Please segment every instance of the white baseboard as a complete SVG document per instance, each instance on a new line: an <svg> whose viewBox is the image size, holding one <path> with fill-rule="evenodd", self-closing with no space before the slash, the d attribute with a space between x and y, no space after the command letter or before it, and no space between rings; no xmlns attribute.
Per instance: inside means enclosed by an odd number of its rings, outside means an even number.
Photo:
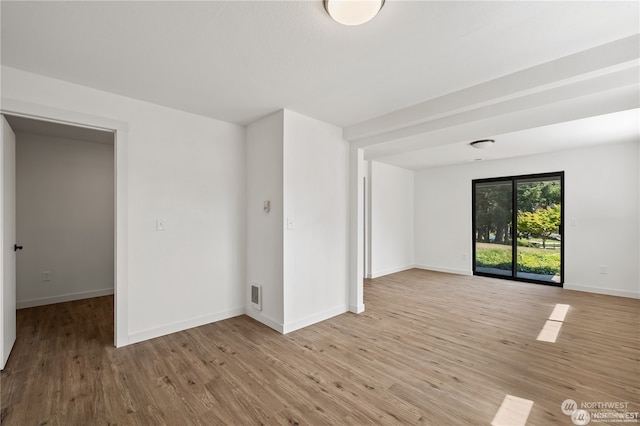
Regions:
<svg viewBox="0 0 640 426"><path fill-rule="evenodd" d="M286 324L282 324L256 310L255 310L248 306L245 310L244 314L282 334L286 334L293 331L312 325L348 311L346 306L340 306L302 319L297 321L291 322ZM364 311L364 305L361 305L362 309L360 312Z"/></svg>
<svg viewBox="0 0 640 426"><path fill-rule="evenodd" d="M18 301L16 301L16 309L21 309L54 304L97 297L112 295L115 293L113 288L108 289L104 289L68 294L56 296L33 299Z"/></svg>
<svg viewBox="0 0 640 426"><path fill-rule="evenodd" d="M129 344L136 343L193 328L241 315L245 313L244 307L241 307L213 314L203 316L155 328L133 333L129 335Z"/></svg>
<svg viewBox="0 0 640 426"><path fill-rule="evenodd" d="M245 314L251 318L265 325L282 334L285 326L277 321L265 315L249 306L245 308Z"/></svg>
<svg viewBox="0 0 640 426"><path fill-rule="evenodd" d="M615 296L630 298L640 299L640 293L611 289L577 285L564 282L563 289L594 293Z"/></svg>
<svg viewBox="0 0 640 426"><path fill-rule="evenodd" d="M363 304L359 304L361 305L350 305L349 307L349 311L356 314L359 314L365 311L365 305Z"/></svg>
<svg viewBox="0 0 640 426"><path fill-rule="evenodd" d="M432 271L438 272L449 273L459 275L464 275L469 276L473 275L472 271L463 270L461 269L445 268L429 265L421 265L417 264L412 266L415 268Z"/></svg>
<svg viewBox="0 0 640 426"><path fill-rule="evenodd" d="M283 331L283 335L294 331L317 323L328 319L341 314L348 312L347 306L343 305L338 307L321 312L317 314L312 315L296 321L284 324Z"/></svg>
<svg viewBox="0 0 640 426"><path fill-rule="evenodd" d="M370 275L369 273L367 276L368 278L372 278L374 279L383 276L395 273L400 272L414 268L414 265L409 265L407 266L387 269L380 271L372 271Z"/></svg>

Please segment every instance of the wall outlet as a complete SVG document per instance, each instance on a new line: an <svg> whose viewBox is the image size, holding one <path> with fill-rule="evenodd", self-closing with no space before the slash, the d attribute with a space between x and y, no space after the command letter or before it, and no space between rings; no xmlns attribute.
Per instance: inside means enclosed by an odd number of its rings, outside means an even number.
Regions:
<svg viewBox="0 0 640 426"><path fill-rule="evenodd" d="M157 218L156 221L156 230L159 231L165 231L166 229L166 219L162 218Z"/></svg>
<svg viewBox="0 0 640 426"><path fill-rule="evenodd" d="M51 272L49 271L43 271L42 274L42 281L51 281Z"/></svg>
<svg viewBox="0 0 640 426"><path fill-rule="evenodd" d="M608 273L608 266L604 265L601 265L599 268L599 273L605 275Z"/></svg>

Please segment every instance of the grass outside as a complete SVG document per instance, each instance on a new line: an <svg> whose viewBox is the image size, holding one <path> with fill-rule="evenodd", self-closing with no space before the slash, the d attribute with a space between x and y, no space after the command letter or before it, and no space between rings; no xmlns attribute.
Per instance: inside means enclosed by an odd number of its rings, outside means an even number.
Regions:
<svg viewBox="0 0 640 426"><path fill-rule="evenodd" d="M519 247L534 247L541 248L543 244L542 239L538 238L532 238L528 239L524 238L518 238L517 243ZM549 238L545 242L546 249L559 249L561 245L561 241L555 239Z"/></svg>
<svg viewBox="0 0 640 426"><path fill-rule="evenodd" d="M545 275L554 275L560 273L560 251L529 247L518 247L518 260L517 271ZM510 245L506 245L485 243L476 243L476 266L506 270L511 270L512 253Z"/></svg>

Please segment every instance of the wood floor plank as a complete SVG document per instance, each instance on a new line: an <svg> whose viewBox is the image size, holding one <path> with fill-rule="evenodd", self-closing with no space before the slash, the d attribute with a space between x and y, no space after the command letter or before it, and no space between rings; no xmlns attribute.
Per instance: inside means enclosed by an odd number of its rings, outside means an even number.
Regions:
<svg viewBox="0 0 640 426"><path fill-rule="evenodd" d="M5 370L0 374L0 423L8 425L321 425L409 424L432 425L489 425L507 394L535 402L526 423L530 425L571 424L570 418L561 412L561 401L628 401L628 412L640 412L640 301L529 284L424 271L415 269L364 282L366 311L359 315L345 314L284 336L245 316L241 316L118 349L113 348L113 297L106 297L19 310L16 344ZM537 335L557 304L570 305L556 343L536 342Z"/></svg>

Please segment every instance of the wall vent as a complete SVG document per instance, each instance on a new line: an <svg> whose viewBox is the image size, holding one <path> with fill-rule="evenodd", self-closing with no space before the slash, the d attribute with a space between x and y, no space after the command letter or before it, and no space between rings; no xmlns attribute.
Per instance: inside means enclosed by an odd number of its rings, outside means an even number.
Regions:
<svg viewBox="0 0 640 426"><path fill-rule="evenodd" d="M257 285L253 284L252 286L251 284L251 300L252 308L256 310L261 311L262 309L262 286Z"/></svg>

